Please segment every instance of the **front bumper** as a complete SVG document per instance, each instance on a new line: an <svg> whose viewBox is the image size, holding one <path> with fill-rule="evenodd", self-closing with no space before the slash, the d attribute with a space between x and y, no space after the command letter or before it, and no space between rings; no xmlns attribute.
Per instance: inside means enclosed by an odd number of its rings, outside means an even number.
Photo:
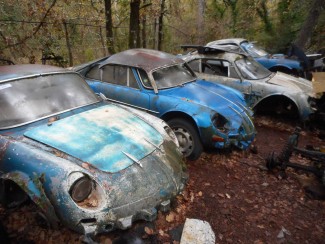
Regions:
<svg viewBox="0 0 325 244"><path fill-rule="evenodd" d="M89 207L86 203L76 204L69 199L61 203L60 209L64 211L60 215L61 221L68 227L80 233L87 235L95 235L99 233L106 233L116 229L125 229L131 227L133 222L138 220L153 221L157 216L157 211L169 211L172 200L184 189L188 176L180 154L175 148L175 143L165 141L159 148L149 155L140 160L141 166L135 163L121 172L113 174L115 175L105 174L99 176L101 184L102 191L97 190L97 192L87 198L88 203L96 202L96 207Z"/></svg>

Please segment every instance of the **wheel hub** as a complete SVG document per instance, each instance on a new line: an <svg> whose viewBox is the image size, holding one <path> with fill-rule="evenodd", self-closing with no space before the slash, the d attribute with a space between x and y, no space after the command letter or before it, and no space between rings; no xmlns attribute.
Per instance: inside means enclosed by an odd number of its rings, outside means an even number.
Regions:
<svg viewBox="0 0 325 244"><path fill-rule="evenodd" d="M186 157L191 154L191 153L193 150L194 143L192 138L189 132L183 128L173 128L173 130L176 136L180 146L181 151L185 156Z"/></svg>

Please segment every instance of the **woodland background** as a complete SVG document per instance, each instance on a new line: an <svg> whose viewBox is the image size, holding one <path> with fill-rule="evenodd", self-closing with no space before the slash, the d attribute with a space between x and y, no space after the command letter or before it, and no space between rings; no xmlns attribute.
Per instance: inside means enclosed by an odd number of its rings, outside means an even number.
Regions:
<svg viewBox="0 0 325 244"><path fill-rule="evenodd" d="M174 54L181 53L180 44L204 44L210 41L224 38L239 37L258 42L260 46L273 53L282 52L293 42L307 52L325 51L325 0L170 0L42 0L0 0L0 58L10 60L16 63L41 63L42 56L52 59L49 63L67 67L75 65L131 48L140 47L162 50Z"/></svg>

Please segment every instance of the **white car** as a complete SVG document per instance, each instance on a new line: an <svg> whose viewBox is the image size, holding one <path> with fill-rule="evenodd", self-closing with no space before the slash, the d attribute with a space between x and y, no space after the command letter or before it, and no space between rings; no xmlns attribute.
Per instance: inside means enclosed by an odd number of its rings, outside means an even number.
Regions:
<svg viewBox="0 0 325 244"><path fill-rule="evenodd" d="M209 81L226 85L239 90L244 94L248 105L258 111L271 111L279 114L298 117L303 121L310 119L319 112L319 108L323 107L324 100L323 92L314 92L311 82L305 79L296 77L280 72L273 73L265 68L251 57L238 52L225 50L223 46L218 45L212 46L182 46L185 47L194 47L198 50L193 51L182 57L196 73L198 77Z"/></svg>

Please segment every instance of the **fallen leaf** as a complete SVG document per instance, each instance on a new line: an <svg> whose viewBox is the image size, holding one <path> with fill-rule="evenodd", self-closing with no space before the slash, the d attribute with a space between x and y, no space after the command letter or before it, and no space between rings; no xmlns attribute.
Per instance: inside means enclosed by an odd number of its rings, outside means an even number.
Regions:
<svg viewBox="0 0 325 244"><path fill-rule="evenodd" d="M154 234L154 230L146 226L144 229L144 231L147 233L145 234L152 235Z"/></svg>
<svg viewBox="0 0 325 244"><path fill-rule="evenodd" d="M166 221L170 223L174 221L175 217L174 213L171 212L171 213L166 216Z"/></svg>

